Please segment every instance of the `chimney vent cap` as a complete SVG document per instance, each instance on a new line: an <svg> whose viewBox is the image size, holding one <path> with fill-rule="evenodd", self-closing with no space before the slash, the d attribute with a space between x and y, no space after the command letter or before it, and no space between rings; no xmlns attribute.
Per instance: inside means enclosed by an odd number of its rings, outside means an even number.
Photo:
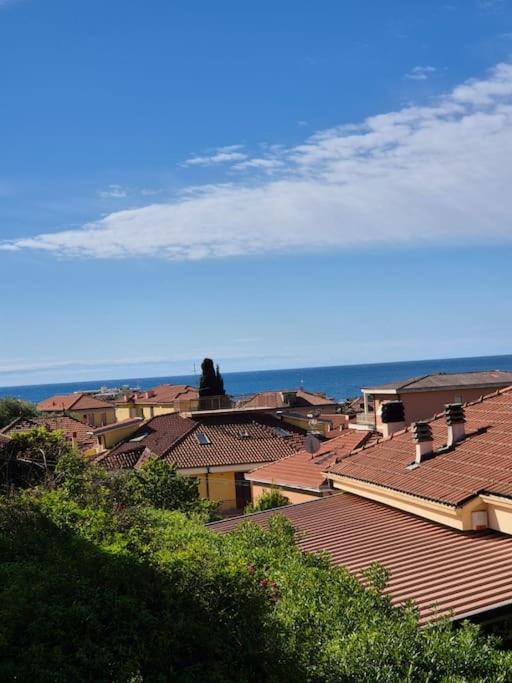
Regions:
<svg viewBox="0 0 512 683"><path fill-rule="evenodd" d="M446 404L444 408L445 417L447 425L450 426L454 424L458 424L465 423L465 418L464 409L461 403L454 403L450 404Z"/></svg>
<svg viewBox="0 0 512 683"><path fill-rule="evenodd" d="M384 423L388 423L405 422L404 406L402 401L398 400L392 401L386 401L381 404L381 421Z"/></svg>
<svg viewBox="0 0 512 683"><path fill-rule="evenodd" d="M431 441L433 441L432 429L429 423L422 421L419 421L412 423L411 428L414 443L421 443Z"/></svg>

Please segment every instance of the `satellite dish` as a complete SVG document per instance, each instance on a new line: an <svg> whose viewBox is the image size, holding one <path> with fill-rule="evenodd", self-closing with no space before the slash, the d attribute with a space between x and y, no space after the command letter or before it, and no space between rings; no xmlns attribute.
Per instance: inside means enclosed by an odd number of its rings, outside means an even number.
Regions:
<svg viewBox="0 0 512 683"><path fill-rule="evenodd" d="M320 448L320 442L314 435L310 434L306 437L304 444L304 448L309 454L314 455Z"/></svg>

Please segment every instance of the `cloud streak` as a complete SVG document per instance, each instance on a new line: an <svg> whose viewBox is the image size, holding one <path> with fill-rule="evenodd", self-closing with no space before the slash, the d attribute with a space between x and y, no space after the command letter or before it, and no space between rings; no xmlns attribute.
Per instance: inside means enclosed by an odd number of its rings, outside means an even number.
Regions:
<svg viewBox="0 0 512 683"><path fill-rule="evenodd" d="M298 146L273 148L254 158L224 160L231 174L245 172L234 182L193 187L171 202L150 204L141 208L119 211L76 229L46 233L2 243L0 249L14 251L30 249L67 257L106 258L150 257L191 260L306 250L326 250L391 245L511 243L512 198L509 189L512 179L512 64L499 64L483 79L468 81L427 106L414 106L371 117L356 125L345 125L317 133ZM232 147L213 154L244 154Z"/></svg>

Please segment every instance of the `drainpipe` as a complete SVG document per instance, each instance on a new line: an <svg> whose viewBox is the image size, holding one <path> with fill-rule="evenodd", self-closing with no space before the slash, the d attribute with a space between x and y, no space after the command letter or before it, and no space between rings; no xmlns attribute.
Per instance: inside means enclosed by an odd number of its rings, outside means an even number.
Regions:
<svg viewBox="0 0 512 683"><path fill-rule="evenodd" d="M205 480L206 490L206 495L207 499L210 499L209 484L209 478L210 468L208 465L206 468L206 476Z"/></svg>

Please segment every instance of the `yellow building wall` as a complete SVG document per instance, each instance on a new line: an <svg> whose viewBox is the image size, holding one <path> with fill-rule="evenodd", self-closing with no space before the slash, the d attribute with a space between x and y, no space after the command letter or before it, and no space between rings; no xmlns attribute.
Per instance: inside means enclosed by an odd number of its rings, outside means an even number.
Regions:
<svg viewBox="0 0 512 683"><path fill-rule="evenodd" d="M116 420L116 412L114 406L103 409L95 409L72 411L71 412L75 414L84 422L92 427L98 427L114 423Z"/></svg>
<svg viewBox="0 0 512 683"><path fill-rule="evenodd" d="M151 404L146 405L138 403L136 405L127 403L128 404L117 405L115 409L116 419L119 422L134 417L141 417L144 419L148 419L154 416L173 413L177 412L173 405L167 405L163 404L159 405Z"/></svg>
<svg viewBox="0 0 512 683"><path fill-rule="evenodd" d="M102 448L111 448L122 440L127 438L136 431L139 427L141 423L133 423L135 424L128 425L122 428L116 429L105 433L101 435L102 439L102 443L101 444Z"/></svg>
<svg viewBox="0 0 512 683"><path fill-rule="evenodd" d="M425 518L460 530L472 530L472 512L488 509L480 497L475 497L462 507L455 507L424 499L363 482L334 475L329 475L334 487L343 491L355 494Z"/></svg>
<svg viewBox="0 0 512 683"><path fill-rule="evenodd" d="M211 500L221 500L222 503L219 509L225 511L236 509L236 500L235 477L234 472L213 472L207 473L192 475L199 480L199 493L202 498L207 498ZM208 486L206 481L208 477Z"/></svg>
<svg viewBox="0 0 512 683"><path fill-rule="evenodd" d="M288 489L277 486L267 486L259 484L251 484L252 499L254 503L262 494L270 491L274 488L279 490L282 494L288 498L291 504L295 504L309 501L317 498L320 496L311 493Z"/></svg>

